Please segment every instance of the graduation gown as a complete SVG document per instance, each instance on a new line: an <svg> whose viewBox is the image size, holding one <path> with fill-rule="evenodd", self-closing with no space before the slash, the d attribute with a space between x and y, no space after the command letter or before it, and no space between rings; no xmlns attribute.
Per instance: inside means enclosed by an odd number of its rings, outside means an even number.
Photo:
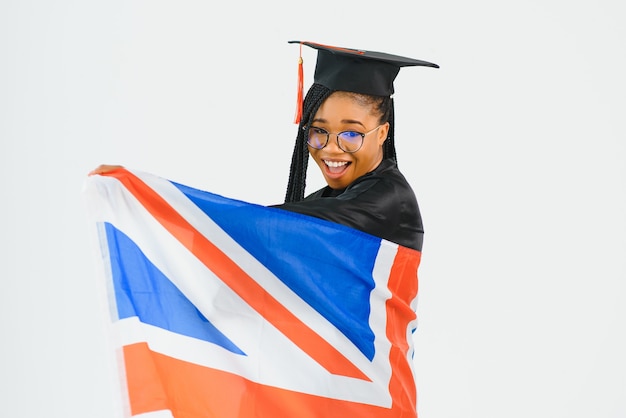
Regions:
<svg viewBox="0 0 626 418"><path fill-rule="evenodd" d="M401 245L421 251L423 239L423 226L417 201L414 193L407 181L398 169L394 161L386 159L376 169L360 177L343 190L334 190L327 186L311 194L301 201L273 206L283 209L323 219L348 226Z"/></svg>

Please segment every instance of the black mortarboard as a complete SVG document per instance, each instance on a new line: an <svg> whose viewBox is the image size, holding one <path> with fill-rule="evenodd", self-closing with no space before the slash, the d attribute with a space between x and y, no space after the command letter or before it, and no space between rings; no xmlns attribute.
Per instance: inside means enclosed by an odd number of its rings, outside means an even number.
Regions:
<svg viewBox="0 0 626 418"><path fill-rule="evenodd" d="M296 43L314 48L318 51L314 78L314 82L325 86L332 90L339 90L378 96L390 96L394 93L393 82L401 67L414 66L423 66L439 68L437 64L415 59L385 53L330 46L310 42L298 41L289 41L289 43Z"/></svg>

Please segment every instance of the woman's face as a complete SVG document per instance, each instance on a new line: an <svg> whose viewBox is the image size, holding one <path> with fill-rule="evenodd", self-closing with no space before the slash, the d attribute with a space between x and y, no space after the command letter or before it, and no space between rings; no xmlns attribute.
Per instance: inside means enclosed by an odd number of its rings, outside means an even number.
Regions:
<svg viewBox="0 0 626 418"><path fill-rule="evenodd" d="M381 163L383 156L382 146L388 134L389 124L385 123L375 130L379 124L380 115L376 114L372 105L362 103L349 93L341 92L335 92L324 101L312 119L310 126L323 129L331 134L326 146L321 149L316 149L309 146L309 153L318 165L328 185L334 189L344 189L357 178L375 169ZM345 152L338 147L336 134L345 131L355 131L361 133L366 133L372 131L363 138L363 144L359 150L353 153Z"/></svg>

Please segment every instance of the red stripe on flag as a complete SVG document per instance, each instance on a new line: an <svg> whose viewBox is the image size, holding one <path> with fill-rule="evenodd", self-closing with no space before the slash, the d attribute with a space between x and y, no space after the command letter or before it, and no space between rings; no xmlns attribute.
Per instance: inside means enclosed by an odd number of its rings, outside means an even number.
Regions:
<svg viewBox="0 0 626 418"><path fill-rule="evenodd" d="M387 301L387 337L393 343L389 354L393 372L389 388L394 404L394 408L412 415L395 415L405 417L416 417L416 387L413 373L407 358L409 346L407 339L407 325L416 318L416 314L407 301L412 301L417 297L418 289L417 273L421 257L421 252L399 246L390 275L388 285L393 297Z"/></svg>
<svg viewBox="0 0 626 418"><path fill-rule="evenodd" d="M164 410L169 410L175 418L202 418L209 417L232 418L272 418L287 417L310 418L328 417L393 418L409 418L416 417L415 410L401 398L401 404L394 402L391 409L306 394L263 385L247 380L240 376L176 359L150 350L146 343L138 343L124 347L124 355L129 392L131 415ZM146 382L150 378L154 378L153 382Z"/></svg>
<svg viewBox="0 0 626 418"><path fill-rule="evenodd" d="M288 338L332 374L340 375L370 381L368 377L335 348L300 320L247 274L225 254L198 231L157 193L136 176L124 169L116 169L102 175L117 178L126 188L150 213L153 217L218 277L260 314Z"/></svg>

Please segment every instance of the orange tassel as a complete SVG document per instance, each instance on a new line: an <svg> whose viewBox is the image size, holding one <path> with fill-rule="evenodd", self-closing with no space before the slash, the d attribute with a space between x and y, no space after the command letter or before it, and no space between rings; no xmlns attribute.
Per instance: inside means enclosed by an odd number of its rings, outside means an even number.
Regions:
<svg viewBox="0 0 626 418"><path fill-rule="evenodd" d="M303 65L302 52L301 54L302 48L302 44L300 44L300 54L298 66L298 78L297 95L296 112L294 122L295 124L299 124L301 120L303 111Z"/></svg>

